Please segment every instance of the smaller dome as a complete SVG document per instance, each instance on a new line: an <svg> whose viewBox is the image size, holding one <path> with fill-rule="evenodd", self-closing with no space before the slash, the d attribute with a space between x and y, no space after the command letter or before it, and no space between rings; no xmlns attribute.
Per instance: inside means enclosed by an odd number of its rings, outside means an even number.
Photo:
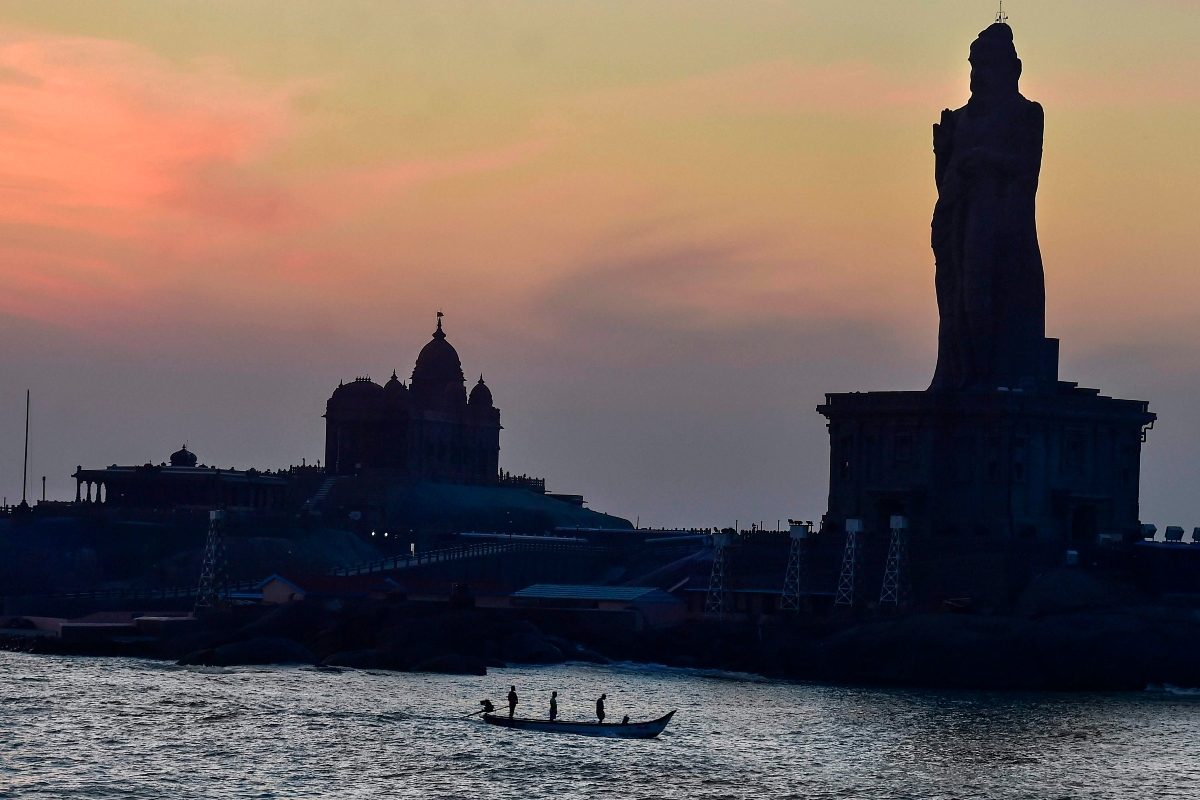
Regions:
<svg viewBox="0 0 1200 800"><path fill-rule="evenodd" d="M487 387L481 374L477 383L470 392L468 404L472 406L490 407L494 405L491 390Z"/></svg>
<svg viewBox="0 0 1200 800"><path fill-rule="evenodd" d="M385 399L392 403L401 404L407 403L409 396L409 391L405 384L399 380L394 370L391 377L383 387L383 391Z"/></svg>
<svg viewBox="0 0 1200 800"><path fill-rule="evenodd" d="M188 450L186 444L177 451L170 455L170 465L174 467L195 467L198 462L198 457L193 453Z"/></svg>

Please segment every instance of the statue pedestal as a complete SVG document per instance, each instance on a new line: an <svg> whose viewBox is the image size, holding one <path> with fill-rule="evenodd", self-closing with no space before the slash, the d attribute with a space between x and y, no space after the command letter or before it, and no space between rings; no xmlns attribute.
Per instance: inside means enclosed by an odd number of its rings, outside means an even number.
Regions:
<svg viewBox="0 0 1200 800"><path fill-rule="evenodd" d="M890 515L909 516L914 534L955 537L1048 539L1069 546L1093 543L1099 533L1137 537L1140 452L1144 429L1156 419L1146 402L1115 399L1062 382L1055 394L1028 394L1020 392L877 392L830 394L817 410L829 420L831 448L829 505L824 524L839 527L847 517L863 518L865 526L886 532Z"/></svg>
<svg viewBox="0 0 1200 800"><path fill-rule="evenodd" d="M828 419L831 448L829 502L822 529L840 533L847 518L862 519L866 538L886 541L889 517L899 514L909 518L915 558L938 559L939 555L1035 550L1060 560L1067 549L1088 550L1102 538L1129 540L1140 537L1138 511L1140 452L1145 430L1155 419L1146 402L1116 399L1060 381L1053 392L878 392L830 394L817 410Z"/></svg>

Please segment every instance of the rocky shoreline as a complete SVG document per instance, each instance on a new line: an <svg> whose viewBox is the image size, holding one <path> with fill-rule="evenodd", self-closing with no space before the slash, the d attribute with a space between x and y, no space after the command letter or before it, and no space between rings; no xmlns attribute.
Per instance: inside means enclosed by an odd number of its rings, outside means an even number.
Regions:
<svg viewBox="0 0 1200 800"><path fill-rule="evenodd" d="M89 643L14 635L0 636L0 647L48 653L133 656L173 660L182 665L224 666L282 664L477 675L503 665L624 661L750 672L774 678L852 684L998 690L1140 690L1151 684L1200 687L1200 611L1155 605L1057 611L1033 616L933 613L859 620L811 620L774 616L755 623L699 620L669 629L634 632L570 630L511 611L383 601L349 603L302 602L273 608L244 608L213 615L174 635L123 637Z"/></svg>

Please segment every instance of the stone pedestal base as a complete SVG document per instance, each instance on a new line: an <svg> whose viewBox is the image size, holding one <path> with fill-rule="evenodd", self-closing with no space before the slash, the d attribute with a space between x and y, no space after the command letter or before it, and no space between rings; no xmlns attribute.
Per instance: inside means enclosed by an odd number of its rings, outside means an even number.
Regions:
<svg viewBox="0 0 1200 800"><path fill-rule="evenodd" d="M1046 567L1066 562L1068 550L1087 561L1101 545L1140 539L1138 507L1141 443L1155 418L1145 402L1110 398L1068 383L1058 383L1054 392L883 392L830 394L817 410L828 419L831 447L829 504L817 542L825 584L832 585L846 519L862 520L861 596L854 605L875 603L880 594L890 516L906 516L911 550L910 574L914 600L926 604L963 596L981 607L1003 607L1011 602L1030 577Z"/></svg>
<svg viewBox="0 0 1200 800"><path fill-rule="evenodd" d="M1065 548L1092 546L1099 537L1136 538L1139 534L1138 510L1140 450L1145 430L1155 419L1146 402L1116 399L1060 382L1055 393L991 392L882 392L830 394L817 410L829 420L831 451L829 504L823 527L840 531L846 518L862 518L867 533L885 536L890 515L908 516L913 538L1025 540L1060 544Z"/></svg>

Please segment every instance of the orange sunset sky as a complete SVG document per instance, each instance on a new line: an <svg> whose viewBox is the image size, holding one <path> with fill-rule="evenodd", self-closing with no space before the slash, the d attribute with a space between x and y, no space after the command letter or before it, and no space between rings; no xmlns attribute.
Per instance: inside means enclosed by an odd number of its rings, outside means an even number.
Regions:
<svg viewBox="0 0 1200 800"><path fill-rule="evenodd" d="M51 498L74 497L74 466L161 461L185 440L210 465L272 468L322 456L324 402L340 379L408 373L440 310L469 377L484 372L503 416L501 466L547 477L551 490L584 492L593 507L653 525L707 525L819 516L824 510L828 453L823 419L813 411L827 391L925 388L934 367L937 325L928 229L934 194L930 124L968 98L967 46L996 12L991 0L477 2L257 2L69 2L4 0L0 15L0 488L12 503L20 494L24 388L33 390L31 483L47 477ZM1161 417L1143 453L1143 520L1200 526L1200 277L1195 266L1200 245L1200 5L1182 0L1012 0L1005 4L1024 65L1021 91L1047 111L1038 225L1047 275L1047 334L1062 338L1062 376L1117 396L1148 400Z"/></svg>

